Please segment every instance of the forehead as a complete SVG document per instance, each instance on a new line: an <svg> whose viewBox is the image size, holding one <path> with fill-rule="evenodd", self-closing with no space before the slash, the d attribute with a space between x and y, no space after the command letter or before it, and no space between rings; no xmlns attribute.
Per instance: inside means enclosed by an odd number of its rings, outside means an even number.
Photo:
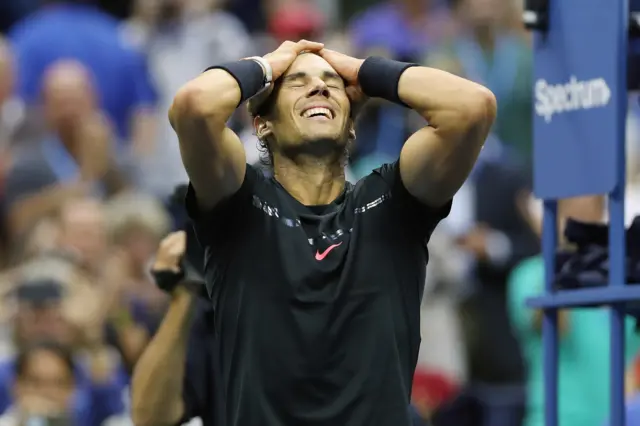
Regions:
<svg viewBox="0 0 640 426"><path fill-rule="evenodd" d="M335 73L334 69L328 62L318 55L310 53L306 53L298 56L287 70L283 76L286 77L286 76L298 73L304 73L310 76L320 76L327 72Z"/></svg>

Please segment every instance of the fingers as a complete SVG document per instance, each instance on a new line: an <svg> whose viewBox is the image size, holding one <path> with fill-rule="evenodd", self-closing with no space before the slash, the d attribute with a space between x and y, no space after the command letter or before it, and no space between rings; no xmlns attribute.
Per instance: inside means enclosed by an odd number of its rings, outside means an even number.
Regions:
<svg viewBox="0 0 640 426"><path fill-rule="evenodd" d="M306 40L301 40L297 42L289 41L284 42L280 45L279 49L289 49L293 50L298 54L304 51L318 52L325 47L323 43L314 42Z"/></svg>
<svg viewBox="0 0 640 426"><path fill-rule="evenodd" d="M297 53L304 51L318 52L325 47L323 43L314 42L305 40L300 40L300 41L296 43L296 49Z"/></svg>
<svg viewBox="0 0 640 426"><path fill-rule="evenodd" d="M178 231L170 234L161 241L160 246L161 250L169 250L176 251L183 250L186 246L186 231Z"/></svg>
<svg viewBox="0 0 640 426"><path fill-rule="evenodd" d="M346 57L347 55L344 54L330 49L324 48L322 48L318 53L320 56L328 60L332 58Z"/></svg>

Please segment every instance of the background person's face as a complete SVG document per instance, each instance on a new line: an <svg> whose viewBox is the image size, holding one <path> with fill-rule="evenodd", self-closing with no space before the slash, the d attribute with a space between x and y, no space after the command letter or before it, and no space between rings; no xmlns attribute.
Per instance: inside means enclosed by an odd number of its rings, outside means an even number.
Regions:
<svg viewBox="0 0 640 426"><path fill-rule="evenodd" d="M43 98L45 115L49 124L53 129L62 130L73 128L89 113L95 110L95 99L88 72L81 65L71 62L62 62L53 66L45 77Z"/></svg>
<svg viewBox="0 0 640 426"><path fill-rule="evenodd" d="M17 380L15 392L16 404L19 410L32 414L48 414L40 411L44 411L54 414L63 414L69 409L73 392L73 372L69 370L68 366L57 354L45 349L40 349L31 354L28 359L26 369L22 377Z"/></svg>
<svg viewBox="0 0 640 426"><path fill-rule="evenodd" d="M22 302L18 308L15 320L15 330L17 339L23 344L30 344L37 341L46 340L53 341L63 344L71 344L73 339L73 333L69 324L64 318L62 311L62 307L60 302L50 302L34 304Z"/></svg>
<svg viewBox="0 0 640 426"><path fill-rule="evenodd" d="M345 90L344 82L330 65L322 58L314 54L303 54L298 57L283 76L277 89L273 117L269 122L276 146L275 150L288 148L315 141L328 140L337 142L339 146L345 147L348 140L348 136L352 123L350 116L350 103ZM330 112L330 116L309 116L304 112L314 106L327 108Z"/></svg>
<svg viewBox="0 0 640 426"><path fill-rule="evenodd" d="M68 250L77 255L85 266L94 267L99 267L108 248L108 240L104 215L99 204L91 202L79 202L71 204L65 208L61 215L60 245L64 250Z"/></svg>

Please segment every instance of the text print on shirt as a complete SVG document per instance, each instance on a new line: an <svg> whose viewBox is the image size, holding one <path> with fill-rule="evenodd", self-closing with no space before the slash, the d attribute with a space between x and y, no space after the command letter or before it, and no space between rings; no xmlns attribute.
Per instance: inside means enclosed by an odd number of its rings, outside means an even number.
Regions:
<svg viewBox="0 0 640 426"><path fill-rule="evenodd" d="M252 205L263 212L265 214L278 220L286 226L292 228L299 227L302 225L299 219L293 219L281 216L277 207L271 205L254 194L252 200ZM356 207L354 210L354 214L362 214L380 205L391 198L391 193L386 193L363 206ZM327 239L331 241L335 241L346 232L351 233L353 228L347 230L339 229L332 233L323 235L321 239ZM309 237L308 241L310 245L314 245L314 239Z"/></svg>

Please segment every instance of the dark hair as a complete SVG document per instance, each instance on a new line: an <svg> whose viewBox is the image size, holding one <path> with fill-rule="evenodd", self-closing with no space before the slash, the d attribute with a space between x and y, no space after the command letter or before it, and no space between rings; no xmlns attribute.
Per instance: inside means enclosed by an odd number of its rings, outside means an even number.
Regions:
<svg viewBox="0 0 640 426"><path fill-rule="evenodd" d="M15 363L15 373L17 378L23 378L26 373L30 359L33 355L40 351L45 351L50 352L57 356L65 364L72 378L75 378L75 365L72 352L66 347L57 343L49 341L41 341L21 349L16 358Z"/></svg>

